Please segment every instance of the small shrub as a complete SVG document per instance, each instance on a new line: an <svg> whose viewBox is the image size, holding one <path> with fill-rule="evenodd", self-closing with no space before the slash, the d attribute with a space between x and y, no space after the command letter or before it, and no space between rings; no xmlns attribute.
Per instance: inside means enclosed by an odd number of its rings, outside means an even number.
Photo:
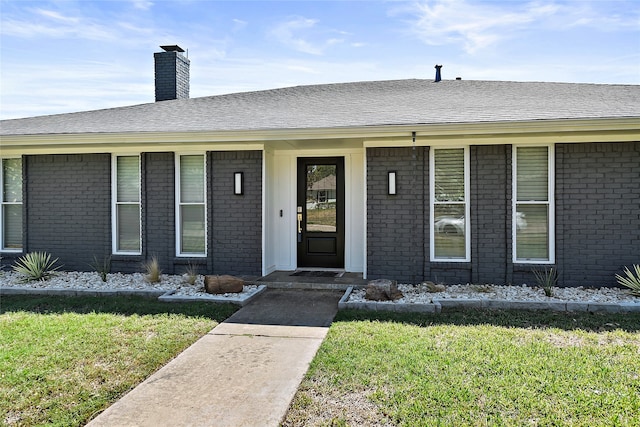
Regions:
<svg viewBox="0 0 640 427"><path fill-rule="evenodd" d="M630 289L630 293L636 296L640 296L640 264L633 264L634 273L627 267L625 267L625 271L626 277L616 274L616 278L619 284L626 287Z"/></svg>
<svg viewBox="0 0 640 427"><path fill-rule="evenodd" d="M428 281L427 282L423 282L423 285L427 292L432 293L446 292L446 288L445 285L441 284L435 284L434 282Z"/></svg>
<svg viewBox="0 0 640 427"><path fill-rule="evenodd" d="M543 289L546 296L549 297L553 296L553 287L557 284L558 276L557 269L552 268L546 268L542 271L538 269L532 269L539 287Z"/></svg>
<svg viewBox="0 0 640 427"><path fill-rule="evenodd" d="M153 256L150 260L144 263L143 266L146 272L146 280L150 283L159 283L161 280L161 274L162 272L159 266L159 263L156 256Z"/></svg>
<svg viewBox="0 0 640 427"><path fill-rule="evenodd" d="M104 256L101 262L97 258L94 254L93 262L89 264L99 275L103 282L107 282L107 276L111 269L111 256Z"/></svg>
<svg viewBox="0 0 640 427"><path fill-rule="evenodd" d="M14 271L23 276L23 282L34 281L43 281L48 279L62 266L54 266L59 259L51 260L51 255L45 252L31 252L19 258L13 268Z"/></svg>
<svg viewBox="0 0 640 427"><path fill-rule="evenodd" d="M489 293L493 292L493 288L492 286L488 284L483 284L485 285L472 285L471 288L474 292L483 293Z"/></svg>
<svg viewBox="0 0 640 427"><path fill-rule="evenodd" d="M197 279L198 274L197 273L197 268L194 264L189 264L186 269L184 277L185 277L185 281L190 285L194 285Z"/></svg>

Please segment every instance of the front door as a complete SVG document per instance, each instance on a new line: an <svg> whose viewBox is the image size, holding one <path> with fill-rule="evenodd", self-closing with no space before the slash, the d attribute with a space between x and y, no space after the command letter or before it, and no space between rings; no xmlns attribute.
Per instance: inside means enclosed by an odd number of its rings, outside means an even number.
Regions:
<svg viewBox="0 0 640 427"><path fill-rule="evenodd" d="M297 259L298 267L344 268L344 157L321 157L319 158L298 158L297 191Z"/></svg>

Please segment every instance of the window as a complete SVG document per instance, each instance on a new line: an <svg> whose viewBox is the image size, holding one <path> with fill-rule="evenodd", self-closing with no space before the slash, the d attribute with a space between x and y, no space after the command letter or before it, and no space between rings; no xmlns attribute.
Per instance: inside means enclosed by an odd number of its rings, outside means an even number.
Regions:
<svg viewBox="0 0 640 427"><path fill-rule="evenodd" d="M8 252L20 252L22 249L22 180L22 158L6 158L1 160L1 169L0 183L2 190L1 201L0 220L2 225L0 231L1 245L0 250Z"/></svg>
<svg viewBox="0 0 640 427"><path fill-rule="evenodd" d="M453 261L464 262L470 260L469 206L468 199L469 165L468 148L455 148L451 149L431 149L430 154L430 245L431 261Z"/></svg>
<svg viewBox="0 0 640 427"><path fill-rule="evenodd" d="M514 147L513 172L514 181L513 190L513 217L514 251L513 256L514 262L533 263L554 263L553 241L554 229L553 214L554 210L553 181L553 152L548 145L539 147Z"/></svg>
<svg viewBox="0 0 640 427"><path fill-rule="evenodd" d="M205 155L178 155L176 161L176 192L177 210L176 226L177 236L177 256L206 256L206 238L205 169Z"/></svg>
<svg viewBox="0 0 640 427"><path fill-rule="evenodd" d="M114 156L112 178L113 186L112 190L113 210L113 253L137 255L141 253L141 225L140 156Z"/></svg>

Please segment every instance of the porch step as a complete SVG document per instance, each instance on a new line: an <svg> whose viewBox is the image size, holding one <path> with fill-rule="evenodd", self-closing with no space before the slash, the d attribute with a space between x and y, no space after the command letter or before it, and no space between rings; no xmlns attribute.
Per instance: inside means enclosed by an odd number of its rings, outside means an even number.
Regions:
<svg viewBox="0 0 640 427"><path fill-rule="evenodd" d="M330 290L345 290L352 286L356 287L365 286L367 281L363 279L361 273L344 273L337 277L293 276L294 271L276 271L255 281L256 284L264 285L269 288L286 289L307 289Z"/></svg>

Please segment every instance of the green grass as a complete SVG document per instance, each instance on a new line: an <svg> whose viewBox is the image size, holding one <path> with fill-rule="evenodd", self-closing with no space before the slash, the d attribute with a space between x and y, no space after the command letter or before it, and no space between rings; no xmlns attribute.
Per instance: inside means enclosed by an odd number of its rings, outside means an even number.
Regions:
<svg viewBox="0 0 640 427"><path fill-rule="evenodd" d="M640 426L640 314L611 315L576 313L481 311L451 312L434 315L397 314L380 312L346 311L338 314L293 402L284 425L355 425L447 426Z"/></svg>
<svg viewBox="0 0 640 427"><path fill-rule="evenodd" d="M47 297L3 296L0 302L0 425L32 426L37 425L74 426L83 425L95 415L158 369L236 310L234 306L203 303L169 304L138 297L99 298L91 297Z"/></svg>

